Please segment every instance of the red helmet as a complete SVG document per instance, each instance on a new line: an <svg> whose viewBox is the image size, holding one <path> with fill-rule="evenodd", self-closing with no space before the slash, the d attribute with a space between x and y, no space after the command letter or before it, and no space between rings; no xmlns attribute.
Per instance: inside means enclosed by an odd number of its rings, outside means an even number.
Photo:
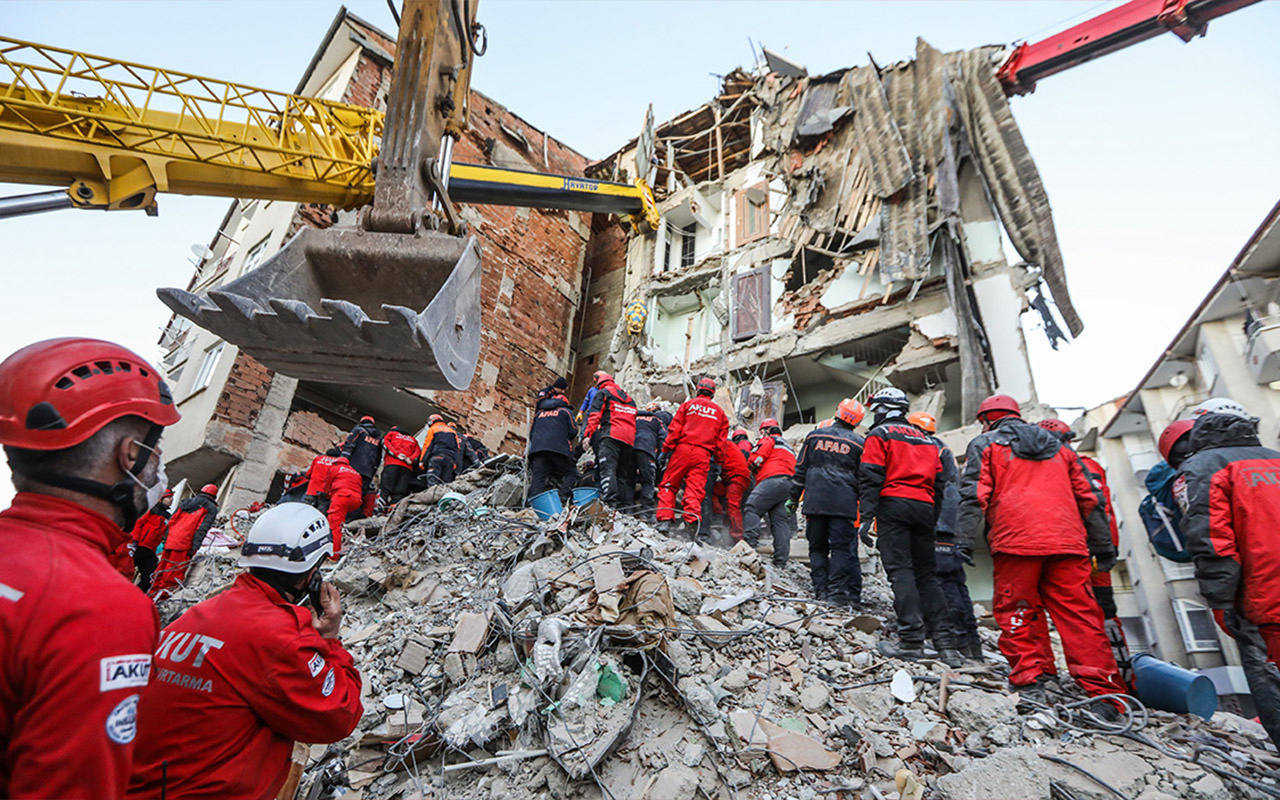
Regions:
<svg viewBox="0 0 1280 800"><path fill-rule="evenodd" d="M863 404L855 399L848 398L841 401L837 406L836 417L850 426L855 427L864 419L866 411Z"/></svg>
<svg viewBox="0 0 1280 800"><path fill-rule="evenodd" d="M601 370L595 372L593 376L594 381L597 386L605 382L609 382L613 381L613 376L605 371Z"/></svg>
<svg viewBox="0 0 1280 800"><path fill-rule="evenodd" d="M712 379L708 377L702 377L697 384L697 390L699 394L713 394L716 389L716 382Z"/></svg>
<svg viewBox="0 0 1280 800"><path fill-rule="evenodd" d="M1158 440L1158 449L1163 459L1167 460L1174 445L1185 436L1189 434L1194 424L1194 420L1180 420L1172 423L1164 429Z"/></svg>
<svg viewBox="0 0 1280 800"><path fill-rule="evenodd" d="M1069 440L1075 437L1075 434L1070 427L1060 419L1052 418L1039 421L1038 426L1065 439Z"/></svg>
<svg viewBox="0 0 1280 800"><path fill-rule="evenodd" d="M1009 395L999 394L988 397L981 402L976 416L981 421L986 414L996 412L1003 412L1015 415L1021 415L1020 407L1017 401Z"/></svg>
<svg viewBox="0 0 1280 800"><path fill-rule="evenodd" d="M936 418L931 414L921 411L910 413L907 417L908 422L918 428L931 434L936 433L937 429L937 425Z"/></svg>
<svg viewBox="0 0 1280 800"><path fill-rule="evenodd" d="M200 494L205 494L216 497L218 491L218 487L214 484L205 484L200 490Z"/></svg>
<svg viewBox="0 0 1280 800"><path fill-rule="evenodd" d="M168 387L154 368L132 351L113 343L87 338L64 338L41 341L21 349L0 363L0 444L32 450L61 450L85 441L109 423L124 416L137 416L159 426L173 425L180 418Z"/></svg>
<svg viewBox="0 0 1280 800"><path fill-rule="evenodd" d="M777 420L773 418L765 418L760 424L760 430L776 429L780 430L781 426Z"/></svg>
<svg viewBox="0 0 1280 800"><path fill-rule="evenodd" d="M745 438L749 439L749 435L748 431L742 428L737 428L732 433L730 437L731 441L738 441Z"/></svg>

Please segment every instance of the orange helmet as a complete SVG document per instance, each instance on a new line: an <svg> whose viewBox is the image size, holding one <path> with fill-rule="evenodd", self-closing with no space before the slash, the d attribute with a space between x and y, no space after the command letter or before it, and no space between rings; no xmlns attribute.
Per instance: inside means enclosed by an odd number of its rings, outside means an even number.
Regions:
<svg viewBox="0 0 1280 800"><path fill-rule="evenodd" d="M920 429L931 434L936 433L937 429L937 422L935 417L931 414L921 411L910 413L907 417L908 422Z"/></svg>
<svg viewBox="0 0 1280 800"><path fill-rule="evenodd" d="M856 427L861 422L865 416L866 411L862 403L854 399L848 398L841 401L837 406L836 417L852 427Z"/></svg>

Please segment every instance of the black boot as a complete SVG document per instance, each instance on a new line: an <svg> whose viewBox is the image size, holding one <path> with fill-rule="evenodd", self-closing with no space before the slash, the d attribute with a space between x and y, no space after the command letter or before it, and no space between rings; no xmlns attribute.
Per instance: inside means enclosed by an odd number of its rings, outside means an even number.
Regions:
<svg viewBox="0 0 1280 800"><path fill-rule="evenodd" d="M962 649L963 654L973 659L982 660L985 658L982 647L980 643L975 642L967 645Z"/></svg>
<svg viewBox="0 0 1280 800"><path fill-rule="evenodd" d="M1047 680L1046 676L1040 675L1034 683L1014 687L1019 697L1019 706L1026 710L1037 711L1049 705L1049 701L1045 686Z"/></svg>
<svg viewBox="0 0 1280 800"><path fill-rule="evenodd" d="M959 650L951 648L939 648L939 658L951 668L957 669L965 665L965 657Z"/></svg>
<svg viewBox="0 0 1280 800"><path fill-rule="evenodd" d="M925 654L922 643L914 643L882 641L877 645L878 651L886 657L913 660L923 658Z"/></svg>

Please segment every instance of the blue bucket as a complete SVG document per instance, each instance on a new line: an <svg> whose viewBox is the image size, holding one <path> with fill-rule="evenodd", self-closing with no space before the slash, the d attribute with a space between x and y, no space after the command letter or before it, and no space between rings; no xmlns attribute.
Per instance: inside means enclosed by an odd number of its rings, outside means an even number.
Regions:
<svg viewBox="0 0 1280 800"><path fill-rule="evenodd" d="M1155 658L1147 654L1137 654L1132 659L1136 695L1143 703L1152 708L1178 713L1192 713L1208 721L1217 709L1218 701L1215 685L1207 676L1193 672Z"/></svg>
<svg viewBox="0 0 1280 800"><path fill-rule="evenodd" d="M580 506L588 504L600 497L600 490L596 487L580 487L573 489L572 501L575 506Z"/></svg>
<svg viewBox="0 0 1280 800"><path fill-rule="evenodd" d="M539 494L529 499L529 506L533 508L539 519L545 520L561 512L563 508L558 490L552 489Z"/></svg>

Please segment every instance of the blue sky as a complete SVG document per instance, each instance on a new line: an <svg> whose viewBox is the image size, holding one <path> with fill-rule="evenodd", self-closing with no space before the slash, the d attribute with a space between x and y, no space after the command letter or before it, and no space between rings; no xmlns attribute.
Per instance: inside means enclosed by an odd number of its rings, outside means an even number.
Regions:
<svg viewBox="0 0 1280 800"><path fill-rule="evenodd" d="M1058 406L1089 406L1129 392L1280 195L1280 105L1278 101L1280 2L1264 2L1213 22L1207 37L1185 45L1171 33L1043 81L1034 95L1015 99L1012 106L1049 191L1073 296L1087 327L1080 339L1054 354L1036 333L1030 343L1041 398ZM917 35L944 50L1042 37L1117 3L1067 2L524 2L483 0L479 16L489 33L490 51L476 64L474 86L591 158L604 156L635 135L649 102L660 121L708 100L718 88L717 75L751 61L750 39L786 53L816 73L867 62L868 51L881 64L913 56ZM152 358L167 312L152 294L157 285L182 285L189 275L190 244L208 241L227 206L223 199L162 196L158 220L133 213L62 212L0 222L8 284L0 296L0 357L35 339L63 335L90 335L117 340ZM338 3L293 0L150 2L68 2L0 0L0 29L5 35L286 91L293 88L338 8ZM348 2L352 11L389 31L395 27L382 0ZM0 195L34 190L0 185Z"/></svg>

